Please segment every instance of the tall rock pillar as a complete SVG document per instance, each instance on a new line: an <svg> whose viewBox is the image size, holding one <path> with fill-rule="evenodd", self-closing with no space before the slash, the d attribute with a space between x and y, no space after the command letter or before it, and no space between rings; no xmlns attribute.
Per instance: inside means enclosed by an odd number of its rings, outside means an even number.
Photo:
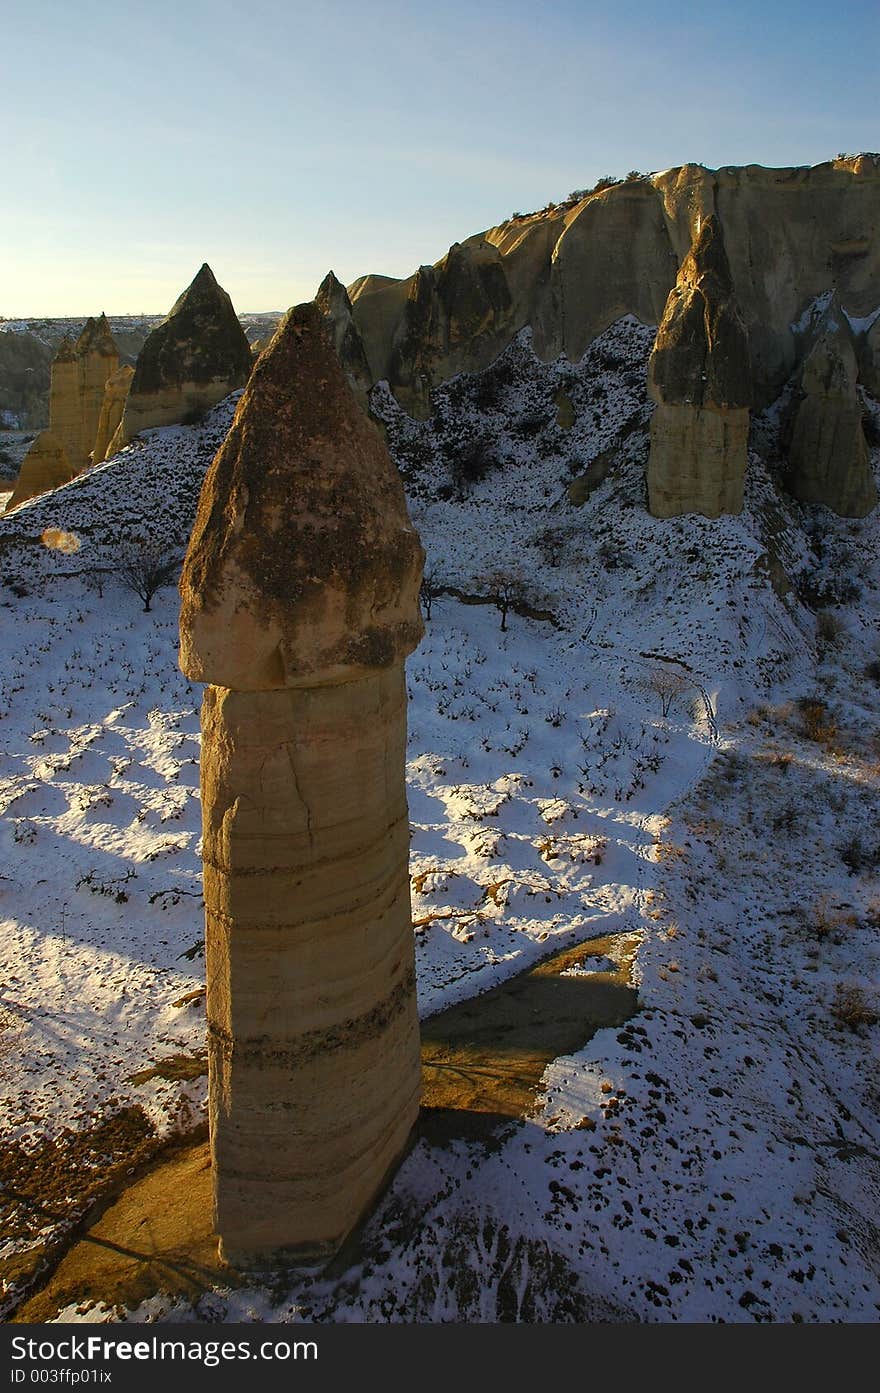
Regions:
<svg viewBox="0 0 880 1393"><path fill-rule="evenodd" d="M233 1265L258 1266L279 1256L318 1261L335 1252L375 1197L404 1149L419 1107L420 1059L408 869L409 828L405 784L406 697L403 662L423 634L417 597L424 555L407 513L401 481L376 428L357 405L315 304L291 310L256 366L229 433L206 478L181 581L181 669L204 683L202 781L210 1115L216 1224L223 1257Z"/></svg>
<svg viewBox="0 0 880 1393"><path fill-rule="evenodd" d="M747 334L734 300L732 280L719 221L714 214L702 220L692 246L679 271L675 287L669 294L648 367L648 392L657 405L650 426L651 441L647 475L650 512L657 517L668 517L695 511L710 517L742 510L747 454L751 386Z"/></svg>
<svg viewBox="0 0 880 1393"><path fill-rule="evenodd" d="M108 380L119 368L119 353L104 313L97 320L89 319L76 343L79 374L80 435L77 465L83 467L87 466L94 450L105 393L105 386Z"/></svg>

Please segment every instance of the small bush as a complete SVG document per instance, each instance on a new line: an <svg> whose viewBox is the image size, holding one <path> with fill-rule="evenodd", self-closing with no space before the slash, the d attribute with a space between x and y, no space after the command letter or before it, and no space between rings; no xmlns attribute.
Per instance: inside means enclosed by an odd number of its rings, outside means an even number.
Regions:
<svg viewBox="0 0 880 1393"><path fill-rule="evenodd" d="M800 717L802 734L808 739L818 744L829 745L835 738L838 731L837 724L830 715L827 702L816 696L799 699L797 704Z"/></svg>
<svg viewBox="0 0 880 1393"><path fill-rule="evenodd" d="M841 1029L845 1028L855 1033L860 1033L862 1027L876 1024L880 1018L875 1010L870 1006L864 990L856 984L839 984L836 988L834 1000L831 1007L831 1012Z"/></svg>

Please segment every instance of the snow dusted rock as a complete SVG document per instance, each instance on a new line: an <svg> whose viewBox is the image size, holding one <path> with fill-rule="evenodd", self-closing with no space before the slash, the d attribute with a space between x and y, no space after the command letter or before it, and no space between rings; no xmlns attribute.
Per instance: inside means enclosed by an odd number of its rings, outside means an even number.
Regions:
<svg viewBox="0 0 880 1393"><path fill-rule="evenodd" d="M228 295L218 284L209 266L204 263L188 289L176 301L168 316L149 335L140 353L120 426L107 453L114 454L144 428L178 423L212 406L246 383L252 366L251 350Z"/></svg>
<svg viewBox="0 0 880 1393"><path fill-rule="evenodd" d="M355 401L316 304L292 309L258 363L229 433L206 478L181 582L181 667L190 678L209 683L203 706L202 790L210 1113L216 1222L224 1258L235 1265L260 1265L281 1251L300 1259L320 1259L334 1253L377 1194L404 1149L419 1107L420 1061L408 868L409 826L405 786L406 700L403 663L422 635L418 598L423 552L408 517L401 482L376 429Z"/></svg>
<svg viewBox="0 0 880 1393"><path fill-rule="evenodd" d="M627 313L657 325L680 263L690 249L694 227L714 213L722 225L737 302L749 337L755 407L772 403L796 366L797 346L790 329L808 304L830 287L836 288L849 314L867 316L878 306L880 251L875 232L880 204L880 157L863 155L805 168L727 167L715 170L689 164L598 190L581 199L508 221L455 245L444 259L401 280L365 275L349 286L353 317L366 350L373 382L387 379L398 401L411 413L424 417L432 388L461 371L480 371L502 352L523 327L532 326L536 352L547 361L563 352L575 362L595 338Z"/></svg>
<svg viewBox="0 0 880 1393"><path fill-rule="evenodd" d="M102 403L92 455L93 463L101 463L108 457L109 445L120 425L134 370L130 365L121 365L106 381Z"/></svg>
<svg viewBox="0 0 880 1393"><path fill-rule="evenodd" d="M62 442L51 430L47 429L41 432L31 447L23 463L14 489L6 505L7 512L29 499L56 488L72 479L78 471L72 466Z"/></svg>
<svg viewBox="0 0 880 1393"><path fill-rule="evenodd" d="M713 213L700 223L692 248L682 264L675 287L670 292L648 368L649 393L658 405L651 422L651 448L647 471L650 510L654 516L669 517L695 511L709 517L742 511L751 391L747 335L733 297L733 287L719 221Z"/></svg>
<svg viewBox="0 0 880 1393"><path fill-rule="evenodd" d="M789 453L789 487L796 497L808 503L823 504L844 517L864 517L878 503L862 423L862 409L856 386L858 368L851 330L834 296L827 309L800 374L801 399L794 418Z"/></svg>

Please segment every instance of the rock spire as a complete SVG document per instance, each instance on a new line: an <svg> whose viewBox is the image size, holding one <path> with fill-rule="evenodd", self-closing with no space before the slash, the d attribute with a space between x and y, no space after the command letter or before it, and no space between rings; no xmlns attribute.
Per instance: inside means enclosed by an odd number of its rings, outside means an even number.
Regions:
<svg viewBox="0 0 880 1393"><path fill-rule="evenodd" d="M710 517L742 510L751 390L747 334L734 300L732 280L719 221L714 214L703 219L668 298L648 367L648 392L657 404L651 423L651 443L647 474L650 511L661 518L695 511Z"/></svg>
<svg viewBox="0 0 880 1393"><path fill-rule="evenodd" d="M210 1114L216 1219L223 1257L235 1265L262 1265L279 1255L317 1261L334 1252L376 1196L407 1143L419 1106L420 1064L408 869L409 828L404 775L406 720L404 661L423 633L417 598L424 554L408 517L401 481L375 426L366 418L347 383L319 308L313 303L292 309L257 363L229 433L206 478L181 580L181 668L191 678L204 683L202 780Z"/></svg>
<svg viewBox="0 0 880 1393"><path fill-rule="evenodd" d="M120 426L111 444L109 453L114 453L142 429L184 422L200 414L246 383L252 366L252 353L227 292L218 284L209 266L204 263L188 288L182 293L165 319L153 329L140 351Z"/></svg>

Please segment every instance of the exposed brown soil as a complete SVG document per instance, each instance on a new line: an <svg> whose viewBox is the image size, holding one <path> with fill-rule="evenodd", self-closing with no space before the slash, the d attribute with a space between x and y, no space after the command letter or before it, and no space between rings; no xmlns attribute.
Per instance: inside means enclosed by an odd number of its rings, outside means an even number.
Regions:
<svg viewBox="0 0 880 1393"><path fill-rule="evenodd" d="M488 1141L499 1127L530 1112L546 1065L558 1056L582 1048L598 1028L620 1024L634 1013L637 1002L629 978L637 941L635 934L595 941L560 953L488 993L430 1017L421 1027L424 1076L422 1116L416 1132L435 1146L465 1136ZM72 1244L44 1288L21 1305L13 1320L36 1323L48 1320L69 1304L131 1307L160 1290L193 1298L217 1285L230 1286L236 1275L218 1263L211 1217L210 1156L204 1141L159 1160L103 1211ZM78 1185L79 1171L71 1175L60 1152L51 1173L35 1170L29 1182L35 1205ZM615 971L567 975L567 970L612 952L619 965ZM83 1208L90 1197L80 1190L76 1204Z"/></svg>

